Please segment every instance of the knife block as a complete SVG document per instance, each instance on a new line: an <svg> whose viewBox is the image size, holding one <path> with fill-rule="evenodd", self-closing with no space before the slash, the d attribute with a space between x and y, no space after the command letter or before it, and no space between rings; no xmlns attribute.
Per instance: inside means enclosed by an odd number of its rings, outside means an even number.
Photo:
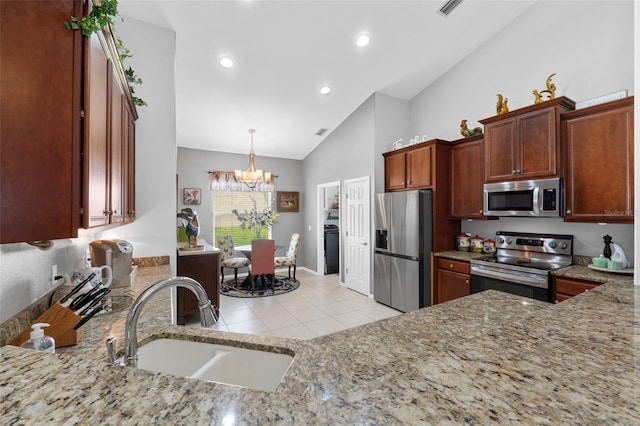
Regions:
<svg viewBox="0 0 640 426"><path fill-rule="evenodd" d="M43 329L45 335L52 337L55 341L55 348L70 346L77 344L82 334L82 327L78 330L73 330L73 328L82 318L69 309L57 302L35 320L30 326L21 332L14 340L10 342L10 345L19 346L24 342L30 338L30 334L32 329L31 325L36 323L47 323L51 325Z"/></svg>

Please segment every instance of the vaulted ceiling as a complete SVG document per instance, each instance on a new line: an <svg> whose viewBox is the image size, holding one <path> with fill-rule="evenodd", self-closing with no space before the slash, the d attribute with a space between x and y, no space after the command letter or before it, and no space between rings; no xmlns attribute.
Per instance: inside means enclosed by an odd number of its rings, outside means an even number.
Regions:
<svg viewBox="0 0 640 426"><path fill-rule="evenodd" d="M352 112L375 91L406 100L412 98L531 6L536 0L509 1L501 0L463 0L447 17L439 12L445 0L390 0L386 1L344 0L236 0L232 1L204 0L119 0L119 11L121 15L170 29L176 32L176 114L178 146L209 150L247 154L250 144L248 129L255 128L254 147L256 155L296 159L303 159ZM362 32L370 37L369 44L360 48L355 42ZM230 57L235 65L230 68L223 68L218 61L223 57ZM332 88L326 96L319 92L324 85ZM315 134L320 128L328 129L322 137Z"/></svg>

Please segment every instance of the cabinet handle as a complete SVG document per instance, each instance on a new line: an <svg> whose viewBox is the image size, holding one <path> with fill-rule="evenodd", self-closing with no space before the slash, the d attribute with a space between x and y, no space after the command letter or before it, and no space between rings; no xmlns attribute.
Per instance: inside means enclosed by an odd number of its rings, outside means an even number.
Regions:
<svg viewBox="0 0 640 426"><path fill-rule="evenodd" d="M514 169L512 169L512 174L516 174L516 170Z"/></svg>
<svg viewBox="0 0 640 426"><path fill-rule="evenodd" d="M572 213L571 210L566 210L566 214L571 214Z"/></svg>
<svg viewBox="0 0 640 426"><path fill-rule="evenodd" d="M478 213L483 214L483 210L482 209L478 211L480 212Z"/></svg>
<svg viewBox="0 0 640 426"><path fill-rule="evenodd" d="M520 174L521 172L521 170L520 169L516 169L516 174Z"/></svg>
<svg viewBox="0 0 640 426"><path fill-rule="evenodd" d="M117 210L115 210L114 209L113 214L117 214Z"/></svg>
<svg viewBox="0 0 640 426"><path fill-rule="evenodd" d="M450 264L450 268L453 268L453 264Z"/></svg>
<svg viewBox="0 0 640 426"><path fill-rule="evenodd" d="M466 284L469 284L469 280L467 278L465 281Z"/></svg>
<svg viewBox="0 0 640 426"><path fill-rule="evenodd" d="M103 213L104 216L108 216L110 212L106 210L104 210Z"/></svg>

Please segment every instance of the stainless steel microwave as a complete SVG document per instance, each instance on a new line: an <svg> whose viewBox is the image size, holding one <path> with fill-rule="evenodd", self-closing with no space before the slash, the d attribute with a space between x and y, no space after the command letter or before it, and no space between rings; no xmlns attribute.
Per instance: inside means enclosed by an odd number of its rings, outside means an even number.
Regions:
<svg viewBox="0 0 640 426"><path fill-rule="evenodd" d="M483 202L483 214L489 216L557 217L562 216L562 182L560 178L503 182L484 185Z"/></svg>

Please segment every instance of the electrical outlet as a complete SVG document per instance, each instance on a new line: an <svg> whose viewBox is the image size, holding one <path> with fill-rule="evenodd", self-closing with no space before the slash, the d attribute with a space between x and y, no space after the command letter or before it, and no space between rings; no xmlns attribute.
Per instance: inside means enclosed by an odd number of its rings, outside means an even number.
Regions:
<svg viewBox="0 0 640 426"><path fill-rule="evenodd" d="M57 265L52 265L51 270L51 285L54 286L55 286L57 273Z"/></svg>

